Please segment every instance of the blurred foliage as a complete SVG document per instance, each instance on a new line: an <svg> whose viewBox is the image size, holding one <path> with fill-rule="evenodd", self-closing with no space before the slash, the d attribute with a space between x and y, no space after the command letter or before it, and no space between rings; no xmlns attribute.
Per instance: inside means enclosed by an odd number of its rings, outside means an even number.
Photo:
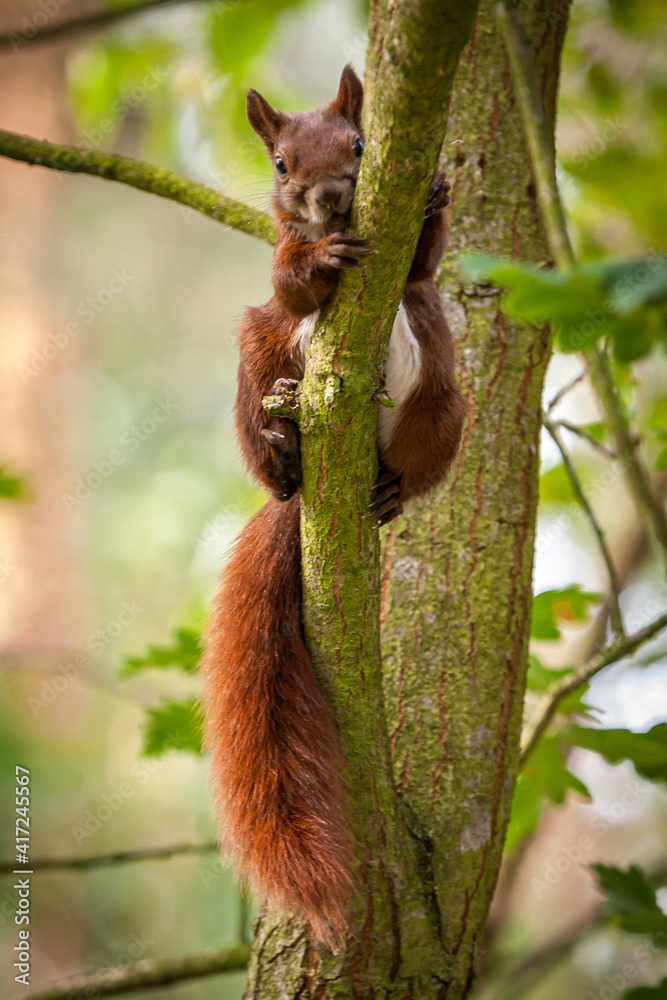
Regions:
<svg viewBox="0 0 667 1000"><path fill-rule="evenodd" d="M575 726L569 727L563 735L573 745L592 750L600 754L612 765L624 760L630 760L638 774L649 780L667 782L667 723L662 723L643 733L636 733L626 729L598 729Z"/></svg>
<svg viewBox="0 0 667 1000"><path fill-rule="evenodd" d="M561 180L579 256L588 259L632 253L664 250L667 191L663 182L667 165L667 63L663 57L667 41L667 28L662 0L597 0L592 3L573 3L564 58L559 110L558 148L564 171Z"/></svg>
<svg viewBox="0 0 667 1000"><path fill-rule="evenodd" d="M199 701L192 698L182 702L170 701L163 701L160 706L147 710L144 728L143 754L147 757L159 757L172 750L189 752L198 755L202 755L201 721Z"/></svg>
<svg viewBox="0 0 667 1000"><path fill-rule="evenodd" d="M561 737L545 736L537 745L518 777L512 807L511 818L505 848L509 854L524 841L537 827L548 804L563 804L570 790L588 799L590 794L584 783L568 770L565 762L567 747Z"/></svg>
<svg viewBox="0 0 667 1000"><path fill-rule="evenodd" d="M546 591L534 596L531 627L531 637L538 640L554 641L560 639L562 633L557 622L562 621L580 623L587 621L590 606L601 602L605 596L601 594L585 592L578 584L567 588Z"/></svg>
<svg viewBox="0 0 667 1000"><path fill-rule="evenodd" d="M15 500L24 498L26 494L26 489L24 481L20 478L10 473L4 466L0 466L0 499Z"/></svg>
<svg viewBox="0 0 667 1000"><path fill-rule="evenodd" d="M254 188L266 188L271 172L262 144L251 132L245 116L245 94L250 86L265 93L273 104L300 110L313 104L277 67L283 33L301 8L317 8L317 0L230 0L226 2L202 3L151 16L139 24L131 23L99 38L69 60L71 103L81 131L80 144L111 148L119 141L136 145L135 134L139 131L143 157L160 161L167 160L229 194L240 191L247 202L255 201Z"/></svg>
<svg viewBox="0 0 667 1000"><path fill-rule="evenodd" d="M637 934L656 934L663 932L660 939L667 945L667 917L658 904L655 890L639 867L634 865L625 870L612 866L601 864L595 864L591 866L597 874L600 887L607 897L605 905L605 914L625 931Z"/></svg>
<svg viewBox="0 0 667 1000"><path fill-rule="evenodd" d="M150 646L142 656L126 658L121 669L121 676L129 676L145 669L154 667L162 669L176 667L187 673L192 673L196 672L203 652L198 633L191 629L181 628L175 631L173 644L166 646Z"/></svg>
<svg viewBox="0 0 667 1000"><path fill-rule="evenodd" d="M667 346L667 256L650 253L647 257L582 264L567 272L547 270L498 258L470 255L461 260L460 265L464 276L477 282L486 281L509 291L503 301L503 308L509 315L536 323L550 322L554 329L557 347L565 352L585 350L604 337L612 345L616 361L630 362L646 356L655 345Z"/></svg>
<svg viewBox="0 0 667 1000"><path fill-rule="evenodd" d="M660 982L653 986L642 986L631 990L623 995L623 1000L667 1000L667 978L663 978Z"/></svg>

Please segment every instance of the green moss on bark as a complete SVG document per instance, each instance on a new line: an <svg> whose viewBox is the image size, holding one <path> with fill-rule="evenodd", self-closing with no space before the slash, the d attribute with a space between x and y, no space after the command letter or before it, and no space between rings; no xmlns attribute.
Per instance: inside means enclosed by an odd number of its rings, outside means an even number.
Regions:
<svg viewBox="0 0 667 1000"><path fill-rule="evenodd" d="M389 531L385 552L383 642L386 698L396 779L414 834L429 843L433 880L451 984L447 1000L468 995L500 863L517 766L530 618L533 546L537 495L541 392L550 350L549 333L507 319L500 312L497 292L464 285L455 264L461 252L486 252L535 261L547 260L548 250L538 215L528 153L514 102L508 64L496 30L491 3L482 3L471 44L462 59L456 81L443 162L453 184L450 237L440 280L447 315L458 344L459 378L470 408L461 448L447 485L417 505ZM552 130L561 43L566 25L563 4L551 4L546 18L542 5L529 0L520 5L537 64Z"/></svg>
<svg viewBox="0 0 667 1000"><path fill-rule="evenodd" d="M275 226L273 220L266 214L196 182L190 181L170 171L146 162L104 151L56 144L0 130L0 155L33 165L42 166L68 173L83 173L118 182L168 199L223 223L271 243L275 242Z"/></svg>

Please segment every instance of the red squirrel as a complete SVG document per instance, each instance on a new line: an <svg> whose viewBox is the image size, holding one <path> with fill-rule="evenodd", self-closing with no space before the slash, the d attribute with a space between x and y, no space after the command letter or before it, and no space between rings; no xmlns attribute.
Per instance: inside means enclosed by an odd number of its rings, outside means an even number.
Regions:
<svg viewBox="0 0 667 1000"><path fill-rule="evenodd" d="M363 86L349 65L343 71L335 100L306 114L277 112L253 89L247 93L247 117L264 143L274 168L272 203L278 231L271 272L274 294L266 304L246 310L239 328L240 363L235 411L237 434L248 469L273 495L244 528L227 563L209 624L204 658L206 743L211 753L215 801L221 815L221 841L256 893L306 919L319 941L337 941L346 928L346 906L351 889L349 837L344 816L343 756L332 713L318 685L304 642L301 618L301 562L298 491L301 481L298 427L285 418L266 415L262 397L297 385L304 372L305 351L319 312L335 291L342 268L359 266L370 252L363 239L345 232L364 146L361 118ZM402 513L404 501L424 493L444 478L459 443L464 413L464 401L455 381L453 344L433 278L444 249L449 185L440 171L431 185L423 226L391 335L385 385L396 409L379 406L378 445L380 472L370 511L380 525Z"/></svg>

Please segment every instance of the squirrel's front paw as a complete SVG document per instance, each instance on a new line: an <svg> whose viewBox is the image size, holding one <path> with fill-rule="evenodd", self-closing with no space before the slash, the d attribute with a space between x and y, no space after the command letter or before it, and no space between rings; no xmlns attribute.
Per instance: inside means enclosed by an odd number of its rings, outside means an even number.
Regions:
<svg viewBox="0 0 667 1000"><path fill-rule="evenodd" d="M319 245L322 263L336 269L357 267L363 260L371 254L372 250L367 247L367 242L364 238L334 232L326 236L321 240Z"/></svg>
<svg viewBox="0 0 667 1000"><path fill-rule="evenodd" d="M289 378L278 378L274 383L270 392L271 396L283 397L284 403L290 405L296 405L296 394L300 384L298 380Z"/></svg>
<svg viewBox="0 0 667 1000"><path fill-rule="evenodd" d="M431 185L425 211L425 218L428 218L447 206L450 202L449 193L451 189L451 184L446 179L446 175L444 171L437 171Z"/></svg>

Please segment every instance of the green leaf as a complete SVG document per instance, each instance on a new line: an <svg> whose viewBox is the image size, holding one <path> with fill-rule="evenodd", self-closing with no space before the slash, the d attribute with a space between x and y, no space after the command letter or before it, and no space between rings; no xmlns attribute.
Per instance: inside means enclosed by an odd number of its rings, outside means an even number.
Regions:
<svg viewBox="0 0 667 1000"><path fill-rule="evenodd" d="M0 498L5 499L22 499L26 494L25 486L24 482L21 478L11 475L4 466L0 466Z"/></svg>
<svg viewBox="0 0 667 1000"><path fill-rule="evenodd" d="M660 301L667 293L667 256L652 252L645 256L588 265L590 272L598 274L601 288L608 296L613 311L623 315L628 316L645 304Z"/></svg>
<svg viewBox="0 0 667 1000"><path fill-rule="evenodd" d="M539 498L541 504L558 504L581 503L574 492L570 478L564 465L560 463L541 475L539 481Z"/></svg>
<svg viewBox="0 0 667 1000"><path fill-rule="evenodd" d="M161 756L171 750L185 750L198 755L202 755L202 731L199 702L195 699L190 699L184 702L164 701L156 708L147 710L145 718L143 752L144 756Z"/></svg>
<svg viewBox="0 0 667 1000"><path fill-rule="evenodd" d="M551 669L544 666L534 655L530 653L527 680L527 687L529 691L541 694L549 690L559 681L573 673L573 668L569 666L561 669ZM569 716L575 714L587 720L595 718L591 714L590 707L583 701L589 689L588 685L584 685L560 701L557 710L558 714Z"/></svg>
<svg viewBox="0 0 667 1000"><path fill-rule="evenodd" d="M527 678L527 687L529 690L542 693L548 690L559 680L572 673L572 667L568 667L561 669L553 669L547 668L540 662L538 658L531 654L529 658L529 668Z"/></svg>
<svg viewBox="0 0 667 1000"><path fill-rule="evenodd" d="M656 984L652 986L641 986L631 990L623 995L622 1000L667 1000L667 977Z"/></svg>
<svg viewBox="0 0 667 1000"><path fill-rule="evenodd" d="M598 442L604 442L608 428L606 421L595 421L587 424L580 425L582 429L591 437Z"/></svg>
<svg viewBox="0 0 667 1000"><path fill-rule="evenodd" d="M611 764L616 764L626 759L631 761L639 775L653 781L667 782L667 723L661 723L644 733L636 733L626 729L601 729L572 726L567 729L566 738L574 745L589 749L600 754Z"/></svg>
<svg viewBox="0 0 667 1000"><path fill-rule="evenodd" d="M591 798L585 785L568 770L565 764L561 740L556 737L544 737L538 744L519 775L513 800L511 818L505 848L508 853L514 850L537 826L544 810L550 804L562 804L569 790Z"/></svg>
<svg viewBox="0 0 667 1000"><path fill-rule="evenodd" d="M596 871L600 887L608 898L605 904L605 913L624 930L631 933L653 934L667 930L667 917L658 905L655 890L638 867L634 865L626 870L602 864L595 864L590 866Z"/></svg>
<svg viewBox="0 0 667 1000"><path fill-rule="evenodd" d="M121 676L126 677L146 668L164 668L177 667L187 673L195 673L203 654L199 634L195 631L184 627L175 631L173 643L169 646L150 646L143 656L127 658L120 669Z"/></svg>
<svg viewBox="0 0 667 1000"><path fill-rule="evenodd" d="M661 471L667 468L667 446L665 446L659 453L655 461L654 466L656 471Z"/></svg>
<svg viewBox="0 0 667 1000"><path fill-rule="evenodd" d="M627 363L645 355L655 343L665 337L664 305L667 301L667 256L652 252L644 257L581 264L566 272L544 270L532 265L477 255L464 256L459 263L463 276L476 281L485 280L509 291L503 301L503 309L510 315L535 323L551 322L554 326L558 345L562 351L575 351L592 345L603 335L611 339L617 360Z"/></svg>
<svg viewBox="0 0 667 1000"><path fill-rule="evenodd" d="M513 316L533 322L555 321L558 325L578 322L587 309L598 307L602 304L602 294L597 282L579 269L567 272L543 269L531 264L519 264L508 260L480 255L467 255L460 260L460 267L465 277L476 281L485 280L510 291L503 303L503 309Z"/></svg>
<svg viewBox="0 0 667 1000"><path fill-rule="evenodd" d="M582 591L579 585L566 588L542 592L533 598L533 609L531 629L531 636L535 639L543 641L554 641L560 638L560 629L557 621L584 622L587 618L590 605L600 603L604 598L600 594Z"/></svg>
<svg viewBox="0 0 667 1000"><path fill-rule="evenodd" d="M611 145L598 156L575 157L562 163L565 170L584 184L588 190L593 190L597 202L602 205L610 205L631 217L634 223L647 237L649 245L662 246L664 241L664 220L667 210L667 194L664 188L665 155L656 154L637 155L637 148L621 148Z"/></svg>

